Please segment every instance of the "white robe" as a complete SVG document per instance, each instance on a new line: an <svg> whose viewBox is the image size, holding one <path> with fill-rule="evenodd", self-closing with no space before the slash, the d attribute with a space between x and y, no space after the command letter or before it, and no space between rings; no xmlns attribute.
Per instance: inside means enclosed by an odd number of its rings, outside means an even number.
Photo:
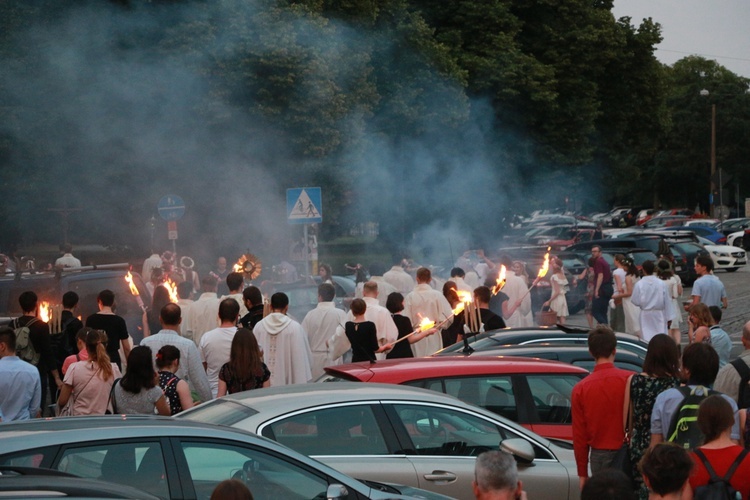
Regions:
<svg viewBox="0 0 750 500"><path fill-rule="evenodd" d="M205 292L191 305L188 314L189 320L188 322L191 329L187 336L190 338L199 346L201 337L207 332L219 327L220 323L218 313L220 301L215 292Z"/></svg>
<svg viewBox="0 0 750 500"><path fill-rule="evenodd" d="M148 283L151 279L152 270L162 266L162 260L160 256L156 253L145 259L142 267L142 271L141 276L144 282Z"/></svg>
<svg viewBox="0 0 750 500"><path fill-rule="evenodd" d="M652 275L644 277L635 284L630 301L641 309L640 322L643 341L649 342L656 334L668 334L668 322L674 318L674 312L672 306L672 300L666 282Z"/></svg>
<svg viewBox="0 0 750 500"><path fill-rule="evenodd" d="M412 325L416 328L424 318L428 318L437 324L449 318L452 320L452 308L442 293L433 289L427 284L419 284L405 298L403 315L411 319ZM415 357L421 357L430 355L442 348L442 339L439 331L422 339L411 345ZM450 320L445 326L449 326Z"/></svg>
<svg viewBox="0 0 750 500"><path fill-rule="evenodd" d="M275 312L268 315L255 326L253 331L264 354L264 360L271 373L270 386L278 386L303 383L307 383L312 377L311 368L311 352L307 335L300 324L281 313Z"/></svg>
<svg viewBox="0 0 750 500"><path fill-rule="evenodd" d="M365 320L373 322L377 330L377 337L379 345L383 345L387 343L394 342L398 337L398 330L393 320L390 312L384 307L380 306L377 299L370 297L363 297L367 307L365 314ZM354 315L350 310L347 316L347 321L354 321ZM376 359L385 359L386 353L376 353Z"/></svg>
<svg viewBox="0 0 750 500"><path fill-rule="evenodd" d="M244 298L242 292L239 293L224 295L220 298L220 302L227 298L231 298L235 299L238 303L240 307L239 317L241 318L245 316L248 312L248 311L244 303Z"/></svg>
<svg viewBox="0 0 750 500"><path fill-rule="evenodd" d="M505 293L509 297L508 302L508 307L512 307L517 301L523 298L522 303L510 317L504 319L507 327L514 328L534 326L531 311L531 295L528 291L528 288L524 279L518 276L512 270L506 270L506 281L505 285L502 289L502 293Z"/></svg>
<svg viewBox="0 0 750 500"><path fill-rule="evenodd" d="M308 340L312 355L312 367L311 365L312 378L317 378L324 374L324 367L330 364L328 357L328 349L326 343L333 335L336 331L336 328L346 322L346 313L342 310L336 308L334 302L319 302L315 308L308 312L302 322L301 327L307 334Z"/></svg>
<svg viewBox="0 0 750 500"><path fill-rule="evenodd" d="M386 306L387 299L390 294L399 291L380 276L374 276L369 279L378 285L378 302L382 307ZM356 285L355 294L355 298L364 298L364 290L363 292L364 283L361 282Z"/></svg>
<svg viewBox="0 0 750 500"><path fill-rule="evenodd" d="M456 285L457 290L467 291L469 292L473 292L473 290L472 286L467 283L462 277L457 276L455 277L451 277L450 280L457 284Z"/></svg>
<svg viewBox="0 0 750 500"><path fill-rule="evenodd" d="M383 279L394 287L399 292L406 296L409 293L415 288L415 282L411 275L408 274L402 267L397 265L393 267L383 275Z"/></svg>

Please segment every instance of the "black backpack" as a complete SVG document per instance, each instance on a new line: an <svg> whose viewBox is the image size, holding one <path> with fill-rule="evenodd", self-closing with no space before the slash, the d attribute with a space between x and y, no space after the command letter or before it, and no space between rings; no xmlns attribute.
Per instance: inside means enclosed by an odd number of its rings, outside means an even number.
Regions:
<svg viewBox="0 0 750 500"><path fill-rule="evenodd" d="M748 449L743 449L736 459L731 465L724 477L718 477L710 463L703 453L700 449L695 449L694 452L702 462L710 476L709 484L697 487L694 493L694 499L699 500L741 500L742 496L730 483L731 478L748 453Z"/></svg>
<svg viewBox="0 0 750 500"><path fill-rule="evenodd" d="M741 378L738 389L738 396L737 400L739 408L746 408L750 407L750 388L748 385L750 382L750 369L743 359L739 358L732 361L731 364L737 371Z"/></svg>
<svg viewBox="0 0 750 500"><path fill-rule="evenodd" d="M683 398L671 420L669 430L667 434L668 440L688 450L693 450L702 445L704 440L704 437L697 424L697 416L700 403L706 398L711 395L719 393L702 386L697 386L692 389L688 386L678 388ZM697 394L700 389L701 395Z"/></svg>

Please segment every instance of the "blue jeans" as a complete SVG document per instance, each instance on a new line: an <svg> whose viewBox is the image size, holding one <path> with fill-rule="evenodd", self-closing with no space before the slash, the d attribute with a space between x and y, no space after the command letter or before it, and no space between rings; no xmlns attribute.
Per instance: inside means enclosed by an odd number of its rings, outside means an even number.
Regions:
<svg viewBox="0 0 750 500"><path fill-rule="evenodd" d="M609 301L613 294L613 287L611 283L604 283L600 286L599 297L592 300L592 315L597 323L607 325L608 323L608 315Z"/></svg>

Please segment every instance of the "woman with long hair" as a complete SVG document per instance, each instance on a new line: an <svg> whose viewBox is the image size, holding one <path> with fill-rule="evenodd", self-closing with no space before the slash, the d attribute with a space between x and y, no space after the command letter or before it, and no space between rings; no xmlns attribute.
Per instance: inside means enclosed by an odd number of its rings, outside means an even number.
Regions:
<svg viewBox="0 0 750 500"><path fill-rule="evenodd" d="M552 287L551 296L549 300L544 302L544 306L549 306L550 310L554 311L557 316L557 322L560 324L565 324L565 320L569 313L567 305L566 294L569 290L568 281L564 273L562 260L554 256L550 261L550 266L553 273L550 279Z"/></svg>
<svg viewBox="0 0 750 500"><path fill-rule="evenodd" d="M743 447L736 444L731 438L731 433L735 418L732 407L724 395L710 395L702 401L698 410L697 424L705 439L704 444L695 449L691 454L695 464L689 483L692 490L702 486L708 485L711 479L706 466L706 461L718 477L724 477L734 462L740 460L740 454L744 451ZM745 499L750 496L750 455L745 455L729 480L730 485Z"/></svg>
<svg viewBox="0 0 750 500"><path fill-rule="evenodd" d="M154 368L152 352L148 346L138 346L132 349L127 359L127 367L126 372L119 383L115 385L112 397L113 412L119 414L147 414L151 415L155 413L166 416L170 415L170 409L163 392L158 383L158 376Z"/></svg>
<svg viewBox="0 0 750 500"><path fill-rule="evenodd" d="M661 392L679 385L680 357L679 349L669 336L665 334L657 334L649 343L642 373L632 375L628 380L626 386L623 425L630 433L629 453L633 467L633 476L637 494L644 500L648 498L648 491L643 482L641 475L637 470L637 466L645 451L649 447L651 435L650 426L651 415L656 398Z"/></svg>
<svg viewBox="0 0 750 500"><path fill-rule="evenodd" d="M689 343L695 343L702 342L711 343L710 327L715 323L714 322L707 305L703 303L698 303L689 307L688 316L688 335Z"/></svg>
<svg viewBox="0 0 750 500"><path fill-rule="evenodd" d="M217 397L238 392L270 386L270 379L271 373L262 358L262 354L256 338L252 331L245 328L238 328L232 341L229 362L224 364L219 371L219 381Z"/></svg>
<svg viewBox="0 0 750 500"><path fill-rule="evenodd" d="M332 269L330 265L323 263L319 264L319 275L321 279L321 283L326 283L333 284L333 278Z"/></svg>
<svg viewBox="0 0 750 500"><path fill-rule="evenodd" d="M74 415L89 415L104 414L107 409L110 391L115 380L121 376L120 371L116 364L111 362L106 350L107 337L104 332L90 328L83 328L77 335L85 336L85 347L88 355L88 359L71 364L67 369L57 404L60 410L68 405L68 410L60 412L63 414Z"/></svg>
<svg viewBox="0 0 750 500"><path fill-rule="evenodd" d="M443 346L446 347L454 344L459 341L463 340L464 314L462 310L458 315L455 315L451 324L446 328L441 331ZM453 281L448 281L443 285L442 292L452 309L455 309L460 301L457 291L457 284ZM404 321L401 327L397 324L397 328L401 328L408 334L412 331L410 319L408 327ZM387 304L386 306L392 314L395 322L397 316L400 318L405 318L392 310ZM396 344L393 351L405 352L405 347ZM397 312L403 311L403 295L399 294L401 301L400 309ZM396 357L403 357L392 352L387 355L387 358ZM416 342L411 336L409 339L410 344ZM399 338L403 330L399 329Z"/></svg>
<svg viewBox="0 0 750 500"><path fill-rule="evenodd" d="M159 319L161 309L167 304L171 302L169 291L163 284L155 287L153 294L151 306L146 313L146 322L144 326L144 336L149 336L158 333L161 329L160 317Z"/></svg>
<svg viewBox="0 0 750 500"><path fill-rule="evenodd" d="M621 254L615 255L615 262L624 272L624 278L622 282L622 290L613 295L613 299L620 299L622 303L625 331L627 333L641 337L640 316L640 308L632 304L631 296L636 282L638 281L639 272L632 259Z"/></svg>
<svg viewBox="0 0 750 500"><path fill-rule="evenodd" d="M675 313L674 318L670 324L669 335L673 338L678 346L681 342L681 333L680 329L682 310L679 300L682 297L683 291L682 283L680 277L674 273L672 265L667 259L662 259L657 262L657 273L660 279L664 280L668 287L672 301L672 306Z"/></svg>
<svg viewBox="0 0 750 500"><path fill-rule="evenodd" d="M181 354L178 348L172 345L163 345L156 354L156 365L158 370L159 380L159 385L167 398L170 410L172 416L194 406L189 386L186 381L179 378L175 374L179 368Z"/></svg>

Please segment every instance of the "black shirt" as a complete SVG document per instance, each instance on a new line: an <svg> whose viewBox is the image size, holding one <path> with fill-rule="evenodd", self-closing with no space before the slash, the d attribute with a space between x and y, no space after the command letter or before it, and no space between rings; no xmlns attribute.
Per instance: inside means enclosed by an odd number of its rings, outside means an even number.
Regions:
<svg viewBox="0 0 750 500"><path fill-rule="evenodd" d="M375 351L379 348L376 325L370 321L365 321L360 323L348 322L345 325L345 333L351 345L352 351L352 362L367 361L375 361Z"/></svg>
<svg viewBox="0 0 750 500"><path fill-rule="evenodd" d="M56 369L57 365L52 348L48 324L33 316L25 315L15 320L10 324L13 329L20 327L25 326L34 319L37 320L28 325L29 333L29 338L35 350L40 356L38 366L40 373L44 373Z"/></svg>
<svg viewBox="0 0 750 500"><path fill-rule="evenodd" d="M401 342L396 343L391 351L386 356L387 359L405 358L413 358L414 356L409 341L406 340ZM409 334L413 331L412 328L411 320L408 318L399 314L393 314L392 316L393 320L397 327L398 333L398 340Z"/></svg>
<svg viewBox="0 0 750 500"><path fill-rule="evenodd" d="M480 313L485 332L498 329L505 328L506 325L502 317L497 315L488 309L480 308Z"/></svg>
<svg viewBox="0 0 750 500"><path fill-rule="evenodd" d="M247 314L240 319L240 322L244 328L253 329L255 325L263 319L263 312L264 306L261 304L252 307Z"/></svg>
<svg viewBox="0 0 750 500"><path fill-rule="evenodd" d="M107 344L106 349L111 362L116 363L121 369L121 359L118 351L120 347L121 340L128 340L128 335L127 326L123 318L114 314L108 314L96 313L89 316L86 320L86 326L91 328L105 331L107 335Z"/></svg>

